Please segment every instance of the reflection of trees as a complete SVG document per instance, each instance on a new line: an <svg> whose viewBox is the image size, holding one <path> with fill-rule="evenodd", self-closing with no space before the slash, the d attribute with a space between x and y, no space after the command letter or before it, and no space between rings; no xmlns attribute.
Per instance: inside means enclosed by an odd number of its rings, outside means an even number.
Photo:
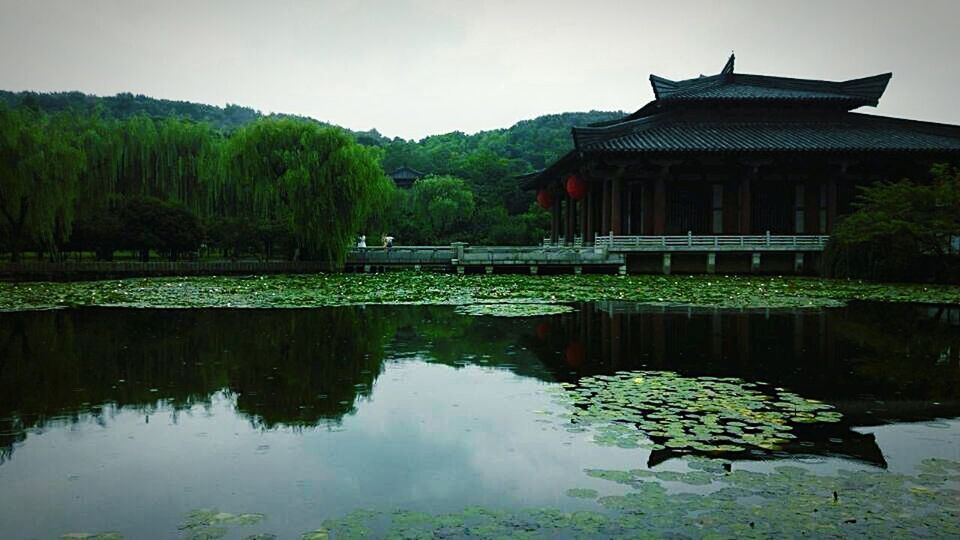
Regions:
<svg viewBox="0 0 960 540"><path fill-rule="evenodd" d="M937 414L960 414L960 312L915 306L866 304L825 311L735 311L693 310L610 303L580 304L574 313L521 319L456 315L451 306L378 306L291 310L162 310L92 309L0 314L0 461L27 430L85 418L103 419L103 404L149 411L159 405L175 410L210 401L211 394L224 389L236 398L238 411L259 426L309 426L338 421L353 409L356 398L368 395L386 357L414 357L455 367L473 364L503 369L542 380L575 381L586 375L638 369L667 369L689 376L714 375L766 381L837 405L847 418L842 426L812 434L813 442L840 439L862 459L871 459L876 446L866 439L855 441L848 428L893 419L925 419ZM835 452L827 443L812 452ZM931 400L941 401L941 409L931 409Z"/></svg>
<svg viewBox="0 0 960 540"><path fill-rule="evenodd" d="M269 427L279 424L305 426L337 421L352 409L356 397L366 395L381 370L384 344L392 333L389 318L376 317L358 308L302 310L117 310L107 309L9 313L0 315L0 447L9 450L28 428L45 426L54 417L74 422L82 415L100 415L98 405L110 402L122 407L150 410L160 401L173 410L208 401L211 394L224 389L236 395L238 410L260 426Z"/></svg>
<svg viewBox="0 0 960 540"><path fill-rule="evenodd" d="M885 396L890 395L907 400L953 402L960 402L960 308L927 306L875 306L870 309L858 309L855 316L839 317L834 324L842 349L856 377L874 381Z"/></svg>
<svg viewBox="0 0 960 540"><path fill-rule="evenodd" d="M454 313L452 306L414 306L393 307L385 306L380 309L400 327L390 347L391 353L404 356L417 355L430 362L456 367L475 365L508 369L519 375L552 381L552 375L535 356L524 350L528 334L532 332L530 326L550 320L552 316L516 318L461 315Z"/></svg>

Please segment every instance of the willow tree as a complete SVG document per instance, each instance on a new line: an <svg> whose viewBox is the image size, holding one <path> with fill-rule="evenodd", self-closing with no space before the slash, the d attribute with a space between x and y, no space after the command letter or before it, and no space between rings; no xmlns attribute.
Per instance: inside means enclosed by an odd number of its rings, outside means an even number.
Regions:
<svg viewBox="0 0 960 540"><path fill-rule="evenodd" d="M473 193L463 179L450 176L430 176L416 181L411 191L412 221L418 228L421 235L429 242L450 241L458 231L462 231L470 221L475 209L475 201Z"/></svg>
<svg viewBox="0 0 960 540"><path fill-rule="evenodd" d="M111 200L117 189L118 175L122 150L122 140L118 121L105 119L98 115L86 115L70 114L70 118L76 132L76 141L84 156L84 164L78 180L78 192L76 202L76 216L78 220L89 219L99 216L108 211Z"/></svg>
<svg viewBox="0 0 960 540"><path fill-rule="evenodd" d="M392 183L382 172L376 151L360 145L339 129L323 128L313 123L288 119L263 119L236 131L225 144L221 174L216 177L213 192L221 214L247 216L260 220L288 222L291 226L300 252L309 257L324 259L336 265L342 263L360 228L369 215L381 208Z"/></svg>
<svg viewBox="0 0 960 540"><path fill-rule="evenodd" d="M12 261L18 261L25 242L30 241L55 249L57 238L65 238L69 236L72 223L78 176L83 166L84 154L74 143L72 135L58 119L27 110L7 110L0 107L0 232L8 239Z"/></svg>

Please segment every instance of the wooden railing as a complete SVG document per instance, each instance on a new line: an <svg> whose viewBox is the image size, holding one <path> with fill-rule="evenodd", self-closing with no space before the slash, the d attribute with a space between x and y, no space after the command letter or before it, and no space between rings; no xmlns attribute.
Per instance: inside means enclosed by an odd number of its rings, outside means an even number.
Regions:
<svg viewBox="0 0 960 540"><path fill-rule="evenodd" d="M551 238L544 238L541 245L545 247L574 247L579 248L584 246L582 235L574 235L572 246L566 243L565 237L561 236L558 239L556 243L552 243Z"/></svg>
<svg viewBox="0 0 960 540"><path fill-rule="evenodd" d="M773 235L768 233L763 235L683 235L665 236L633 235L597 235L594 240L594 246L614 251L774 251L822 251L830 237L825 235ZM542 245L546 247L564 247L564 241L562 236L556 244L552 243L550 238L545 238ZM582 242L580 237L576 237L574 247L582 247Z"/></svg>
<svg viewBox="0 0 960 540"><path fill-rule="evenodd" d="M612 235L596 236L594 246L612 251L818 251L822 251L830 237L823 235L772 235L768 233L764 235L715 235L703 236L690 234L679 236L616 236Z"/></svg>

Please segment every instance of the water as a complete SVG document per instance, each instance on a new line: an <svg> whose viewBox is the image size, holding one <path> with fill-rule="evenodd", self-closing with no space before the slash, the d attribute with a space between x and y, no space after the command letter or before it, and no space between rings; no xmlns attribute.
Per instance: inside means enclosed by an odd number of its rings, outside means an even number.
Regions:
<svg viewBox="0 0 960 540"><path fill-rule="evenodd" d="M189 527L188 513L197 509L264 514L264 521L223 527L227 538L267 532L291 539L356 510L454 512L473 506L505 510L546 507L567 511L605 511L595 499L568 496L568 488L595 489L600 496L627 494L631 487L586 475L584 469L686 471L689 454L669 448L624 448L596 444L594 430L570 430L569 407L556 400L559 383L577 383L581 377L630 370L671 370L686 377L717 376L764 382L837 407L842 421L796 426L795 438L768 452L755 449L723 456L738 469L770 473L786 463L829 477L842 469L914 475L925 458L960 460L960 309L934 306L865 304L830 310L732 311L655 307L624 303L583 303L572 313L544 317L504 318L459 315L446 306L375 306L292 310L137 310L98 308L0 314L0 536L7 538L54 538L66 533L116 531L128 538L175 538L209 530ZM668 493L715 491L666 480ZM946 484L948 501L960 486L955 477Z"/></svg>

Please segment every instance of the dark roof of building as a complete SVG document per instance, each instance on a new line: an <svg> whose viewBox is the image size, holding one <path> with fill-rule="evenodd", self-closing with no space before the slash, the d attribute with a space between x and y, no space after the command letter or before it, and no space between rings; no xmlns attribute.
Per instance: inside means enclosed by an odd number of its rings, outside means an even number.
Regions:
<svg viewBox="0 0 960 540"><path fill-rule="evenodd" d="M582 152L750 152L811 151L846 152L865 151L960 152L960 127L853 113L843 113L835 116L810 118L721 120L676 118L673 114L663 113L604 127L573 128L576 148Z"/></svg>
<svg viewBox="0 0 960 540"><path fill-rule="evenodd" d="M416 180L426 175L421 172L406 166L402 166L389 173L389 176L395 180Z"/></svg>
<svg viewBox="0 0 960 540"><path fill-rule="evenodd" d="M734 73L735 58L732 54L722 71L715 75L679 81L674 81L652 74L650 79L656 99L663 104L685 101L788 101L812 103L821 103L844 107L848 110L865 105L876 106L891 77L891 73L844 81L826 81Z"/></svg>
<svg viewBox="0 0 960 540"><path fill-rule="evenodd" d="M572 171L593 153L660 155L667 153L864 152L911 152L952 155L960 152L960 126L956 126L854 113L849 110L862 106L877 104L891 77L889 73L866 78L837 82L741 74L734 73L734 58L732 54L720 74L675 82L651 74L656 99L635 112L620 119L572 129L575 149L533 176L520 179L522 187L530 188Z"/></svg>

